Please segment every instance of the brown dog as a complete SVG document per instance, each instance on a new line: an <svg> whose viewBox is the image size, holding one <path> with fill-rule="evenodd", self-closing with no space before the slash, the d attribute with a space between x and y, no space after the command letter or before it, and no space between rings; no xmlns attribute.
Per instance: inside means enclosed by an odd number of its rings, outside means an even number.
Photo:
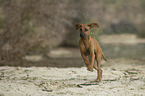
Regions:
<svg viewBox="0 0 145 96"><path fill-rule="evenodd" d="M86 24L80 24L79 23L75 24L76 30L78 30L79 28L80 33L80 37L81 37L79 41L79 46L82 58L84 59L84 62L88 68L89 71L93 71L93 68L96 69L98 74L97 81L101 81L102 77L102 69L100 69L101 56L103 56L103 58L106 62L107 61L98 42L90 36L90 29L94 27L99 27L98 23ZM98 65L94 64L94 61L96 58L97 64Z"/></svg>

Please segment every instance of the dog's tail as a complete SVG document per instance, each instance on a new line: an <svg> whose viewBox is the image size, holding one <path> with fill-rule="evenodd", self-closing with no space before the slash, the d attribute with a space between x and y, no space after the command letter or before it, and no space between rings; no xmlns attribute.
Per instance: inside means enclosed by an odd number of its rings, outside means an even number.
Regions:
<svg viewBox="0 0 145 96"><path fill-rule="evenodd" d="M105 57L103 51L102 54L103 58L106 62L107 60Z"/></svg>

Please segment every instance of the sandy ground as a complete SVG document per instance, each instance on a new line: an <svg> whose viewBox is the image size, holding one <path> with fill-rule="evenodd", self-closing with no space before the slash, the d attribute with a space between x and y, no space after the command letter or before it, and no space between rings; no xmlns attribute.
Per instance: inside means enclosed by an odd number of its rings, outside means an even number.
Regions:
<svg viewBox="0 0 145 96"><path fill-rule="evenodd" d="M145 64L144 60L132 60L120 59L116 59L114 60L108 60L108 62L102 61L102 65L101 67L103 70L103 81L101 82L95 82L96 76L96 71L92 72L87 71L86 67L77 68L71 67L73 68L66 68L44 67L7 67L9 66L0 67L0 96L145 96Z"/></svg>

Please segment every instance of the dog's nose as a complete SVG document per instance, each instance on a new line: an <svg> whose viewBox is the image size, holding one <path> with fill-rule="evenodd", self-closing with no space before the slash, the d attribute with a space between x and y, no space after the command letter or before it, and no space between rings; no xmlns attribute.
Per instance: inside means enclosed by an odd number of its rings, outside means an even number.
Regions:
<svg viewBox="0 0 145 96"><path fill-rule="evenodd" d="M84 33L80 33L80 37L83 38L87 37L86 36L86 34Z"/></svg>

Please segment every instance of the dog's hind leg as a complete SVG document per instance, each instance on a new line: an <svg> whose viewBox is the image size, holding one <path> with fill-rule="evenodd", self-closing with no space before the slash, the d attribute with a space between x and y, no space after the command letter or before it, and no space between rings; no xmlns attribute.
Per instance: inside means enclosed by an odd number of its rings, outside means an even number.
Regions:
<svg viewBox="0 0 145 96"><path fill-rule="evenodd" d="M101 54L96 54L97 67L98 69L97 70L98 76L97 77L97 81L101 81L102 79L102 72L103 72L101 68L100 69L101 58Z"/></svg>

